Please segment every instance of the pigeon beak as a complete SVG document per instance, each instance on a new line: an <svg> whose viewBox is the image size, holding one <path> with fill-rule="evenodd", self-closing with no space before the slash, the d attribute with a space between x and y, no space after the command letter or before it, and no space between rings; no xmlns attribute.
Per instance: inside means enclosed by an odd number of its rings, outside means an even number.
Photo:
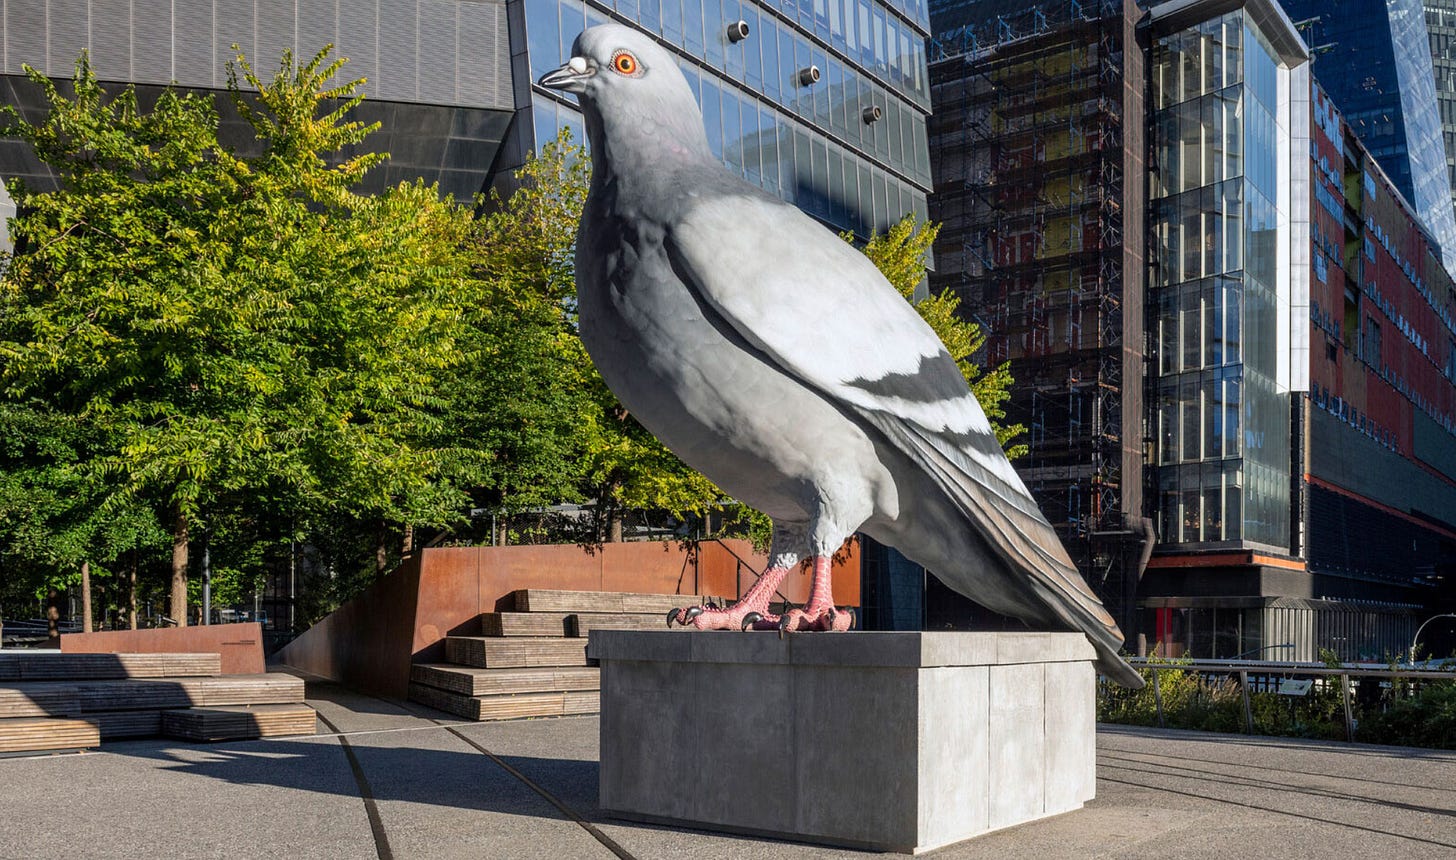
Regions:
<svg viewBox="0 0 1456 860"><path fill-rule="evenodd" d="M586 83L595 73L584 57L574 56L563 66L541 77L538 83L546 88L576 93L584 92Z"/></svg>

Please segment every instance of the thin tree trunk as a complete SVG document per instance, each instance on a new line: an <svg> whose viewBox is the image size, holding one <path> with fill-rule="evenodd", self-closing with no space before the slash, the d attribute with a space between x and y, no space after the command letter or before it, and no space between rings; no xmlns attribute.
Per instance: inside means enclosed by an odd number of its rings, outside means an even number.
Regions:
<svg viewBox="0 0 1456 860"><path fill-rule="evenodd" d="M127 583L128 592L127 603L127 612L130 629L134 630L139 629L137 591L137 570L138 564L137 551L133 550Z"/></svg>
<svg viewBox="0 0 1456 860"><path fill-rule="evenodd" d="M52 587L47 590L47 604L46 613L48 636L53 645L59 643L59 630L58 623L60 618L59 603L59 595L56 589Z"/></svg>
<svg viewBox="0 0 1456 860"><path fill-rule="evenodd" d="M406 523L403 530L402 551L402 555L408 555L412 553L414 541L414 529L412 524Z"/></svg>
<svg viewBox="0 0 1456 860"><path fill-rule="evenodd" d="M623 541L623 517L620 510L613 508L609 510L608 517L609 527L607 541L615 543Z"/></svg>
<svg viewBox="0 0 1456 860"><path fill-rule="evenodd" d="M189 523L185 514L179 511L176 518L174 530L174 541L172 557L171 596L170 612L178 627L187 627L188 558L189 544Z"/></svg>
<svg viewBox="0 0 1456 860"><path fill-rule="evenodd" d="M94 631L93 622L92 593L89 561L84 561L81 566L82 633L90 633Z"/></svg>
<svg viewBox="0 0 1456 860"><path fill-rule="evenodd" d="M386 540L387 536L387 524L381 519L378 529L375 551L376 574L381 576L386 572L388 565L388 553Z"/></svg>

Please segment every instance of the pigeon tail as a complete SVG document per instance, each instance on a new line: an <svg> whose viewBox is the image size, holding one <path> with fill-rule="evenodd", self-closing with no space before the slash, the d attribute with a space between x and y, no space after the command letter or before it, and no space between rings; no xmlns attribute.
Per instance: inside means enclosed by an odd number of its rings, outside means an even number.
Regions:
<svg viewBox="0 0 1456 860"><path fill-rule="evenodd" d="M1084 633L1097 652L1096 666L1100 672L1124 687L1139 689L1146 685L1142 676L1119 655L1124 639L1118 626L1072 564L1054 531L1039 513L1029 514L1024 508L998 496L996 482L947 441L921 428L878 418L873 412L864 416L889 437L895 446L914 458L997 555L1025 579L1018 578L1028 599L1041 607L1040 614ZM1002 492L1015 492L1012 488L1001 487Z"/></svg>

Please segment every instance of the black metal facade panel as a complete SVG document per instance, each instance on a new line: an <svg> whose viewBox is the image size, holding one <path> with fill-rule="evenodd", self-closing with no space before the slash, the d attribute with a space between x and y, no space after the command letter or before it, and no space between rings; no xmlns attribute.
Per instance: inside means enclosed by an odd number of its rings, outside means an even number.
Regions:
<svg viewBox="0 0 1456 860"><path fill-rule="evenodd" d="M1308 561L1311 571L1336 573L1416 586L1425 584L1430 577L1456 575L1456 539L1435 529L1426 527L1340 493L1316 485L1309 488L1309 532Z"/></svg>
<svg viewBox="0 0 1456 860"><path fill-rule="evenodd" d="M1310 409L1307 414L1310 427L1308 456L1310 474L1317 479L1345 488L1353 493L1402 512L1423 512L1427 516L1443 521L1448 529L1456 531L1456 486L1432 474L1410 459L1384 447L1358 430L1322 409ZM1311 532L1310 543L1315 543L1320 539Z"/></svg>
<svg viewBox="0 0 1456 860"><path fill-rule="evenodd" d="M5 0L4 50L0 73L18 74L25 62L54 77L69 77L80 51L89 51L96 74L101 80L159 84L175 81L184 86L217 89L226 85L225 62L235 56L234 43L261 73L271 73L285 48L306 60L327 44L335 45L335 56L349 59L344 79L367 78L366 92L371 98L495 109L513 106L504 0L379 0L374 4L342 0L174 0L162 3L143 3L130 0Z"/></svg>

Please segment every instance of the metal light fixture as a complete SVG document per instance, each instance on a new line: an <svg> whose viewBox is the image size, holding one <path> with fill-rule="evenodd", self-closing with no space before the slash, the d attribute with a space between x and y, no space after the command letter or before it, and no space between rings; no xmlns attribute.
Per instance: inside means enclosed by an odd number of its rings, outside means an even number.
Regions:
<svg viewBox="0 0 1456 860"><path fill-rule="evenodd" d="M727 25L727 37L731 43L736 43L745 39L750 35L750 29L748 23L743 20L738 20Z"/></svg>
<svg viewBox="0 0 1456 860"><path fill-rule="evenodd" d="M798 71L798 78L800 85L806 87L818 82L821 76L821 72L816 65L811 65Z"/></svg>
<svg viewBox="0 0 1456 860"><path fill-rule="evenodd" d="M882 115L882 111L880 107L876 105L871 105L864 108L862 112L862 117L865 124L869 125L874 123L881 119Z"/></svg>

